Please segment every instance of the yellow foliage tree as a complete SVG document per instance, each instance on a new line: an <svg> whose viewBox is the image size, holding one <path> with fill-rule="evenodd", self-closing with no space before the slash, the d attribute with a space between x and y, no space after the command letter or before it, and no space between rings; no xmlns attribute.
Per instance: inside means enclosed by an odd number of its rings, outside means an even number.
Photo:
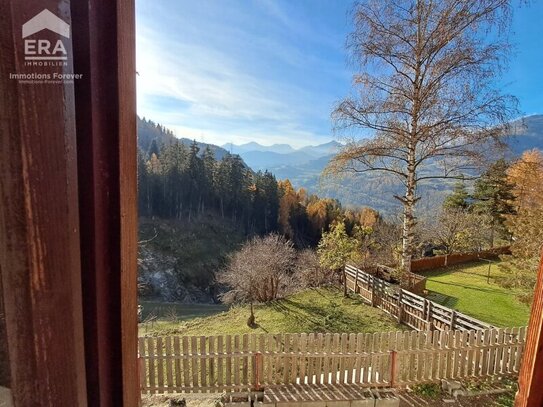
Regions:
<svg viewBox="0 0 543 407"><path fill-rule="evenodd" d="M513 192L516 197L515 203L517 214L508 216L506 224L513 235L513 241L511 246L512 256L505 256L507 261L502 267L508 272L508 276L504 281L504 285L522 289L521 300L530 303L533 293L533 288L535 283L537 267L543 241L543 154L538 150L531 150L524 153L516 163L512 164L508 172L508 181L515 185Z"/></svg>

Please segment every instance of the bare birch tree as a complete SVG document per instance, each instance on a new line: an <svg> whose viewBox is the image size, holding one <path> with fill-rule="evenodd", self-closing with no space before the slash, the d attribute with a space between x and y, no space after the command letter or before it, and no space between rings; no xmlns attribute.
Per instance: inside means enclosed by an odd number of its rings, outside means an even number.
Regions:
<svg viewBox="0 0 543 407"><path fill-rule="evenodd" d="M485 157L485 150L503 144L501 139L507 122L516 112L516 99L497 90L495 86L510 49L506 31L510 21L511 8L509 0L366 0L357 4L354 9L355 30L348 39L348 48L359 73L353 77L353 94L339 103L332 114L339 131L364 129L374 132L371 138L349 142L331 162L327 169L327 173L382 171L399 178L405 188L405 194L396 197L403 206L402 254L401 267L403 271L409 270L413 246L413 232L416 224L415 205L420 198L417 194L417 186L421 181L445 178L463 178L473 165Z"/></svg>

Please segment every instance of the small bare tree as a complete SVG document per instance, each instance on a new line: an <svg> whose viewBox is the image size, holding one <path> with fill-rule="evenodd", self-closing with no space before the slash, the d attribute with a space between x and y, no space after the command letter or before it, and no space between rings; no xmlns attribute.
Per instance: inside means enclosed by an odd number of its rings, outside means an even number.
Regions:
<svg viewBox="0 0 543 407"><path fill-rule="evenodd" d="M465 252L478 251L483 249L485 245L488 232L490 228L490 220L488 216L477 214L461 208L449 208L445 207L439 212L435 218L423 220L420 224L420 231L418 234L424 241L433 243L443 247L446 254L450 254L454 252Z"/></svg>
<svg viewBox="0 0 543 407"><path fill-rule="evenodd" d="M303 251L299 252L297 258L295 275L298 285L302 288L314 288L323 286L334 282L334 274L327 269L321 266L316 252L312 249L304 249Z"/></svg>
<svg viewBox="0 0 543 407"><path fill-rule="evenodd" d="M349 142L332 161L327 170L328 173L380 171L397 177L405 188L405 194L395 197L403 204L403 219L401 267L403 271L409 270L413 246L413 232L416 224L415 205L420 198L417 194L417 186L421 181L444 178L463 178L468 170L484 158L490 147L501 145L501 138L506 122L516 113L516 100L511 96L501 94L494 86L509 50L505 30L509 24L511 9L509 0L396 0L392 1L366 0L356 5L354 11L355 30L348 40L348 48L361 72L353 77L356 94L341 101L332 114L338 130L355 129L368 129L375 133L372 138Z"/></svg>
<svg viewBox="0 0 543 407"><path fill-rule="evenodd" d="M275 234L271 234L264 237L256 237L248 242L237 252L232 255L225 269L217 275L217 281L226 286L228 290L221 296L222 301L228 303L241 302L250 304L250 316L248 320L248 326L255 327L254 303L264 303L274 300L287 293L292 285L296 254L293 244L282 236Z"/></svg>

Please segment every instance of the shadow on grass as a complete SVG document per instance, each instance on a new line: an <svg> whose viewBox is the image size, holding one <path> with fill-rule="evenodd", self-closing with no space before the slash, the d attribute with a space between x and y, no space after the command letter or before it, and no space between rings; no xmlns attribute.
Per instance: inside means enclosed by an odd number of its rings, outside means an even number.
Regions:
<svg viewBox="0 0 543 407"><path fill-rule="evenodd" d="M430 291L427 297L429 300L434 301L442 305L443 305L447 306L451 308L455 307L458 302L458 298L434 291Z"/></svg>
<svg viewBox="0 0 543 407"><path fill-rule="evenodd" d="M320 305L309 304L290 299L284 299L270 304L273 309L277 312L287 315L295 321L297 328L314 332L345 332L372 326L375 322L375 317L369 316L365 317L364 307L369 307L360 300L340 297L335 301L328 300ZM345 312L340 307L341 304L354 305L359 305L361 312L355 316ZM382 322L388 322L384 316Z"/></svg>

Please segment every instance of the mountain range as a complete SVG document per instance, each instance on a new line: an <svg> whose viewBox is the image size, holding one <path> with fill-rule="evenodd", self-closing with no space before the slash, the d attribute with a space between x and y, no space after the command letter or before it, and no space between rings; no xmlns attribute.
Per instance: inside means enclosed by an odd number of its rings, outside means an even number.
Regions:
<svg viewBox="0 0 543 407"><path fill-rule="evenodd" d="M402 187L392 179L385 177L380 173L370 172L335 180L321 178L321 173L342 144L333 141L324 144L296 149L287 144L277 144L266 146L254 142L238 145L229 143L219 146L209 144L217 159L221 159L228 152L240 155L246 164L255 171L266 170L271 172L279 179L289 179L296 188L303 187L311 193L315 193L322 197L337 198L344 206L368 206L390 215L398 213L400 203L391 197L402 192ZM535 148L543 150L543 115L533 115L511 122L511 135L505 139L510 149L509 157L519 156L523 151ZM171 143L179 140L187 145L193 142L188 139L176 139L172 133L155 123L138 119L138 143L142 151L149 151L154 139L158 144ZM445 196L451 193L455 180L440 180L419 185L418 192L423 198L418 205L419 209L430 211L440 205ZM208 144L198 143L202 150Z"/></svg>
<svg viewBox="0 0 543 407"><path fill-rule="evenodd" d="M400 204L391 196L402 193L402 188L395 180L380 173L366 173L334 180L321 178L322 172L334 154L341 147L340 143L334 141L318 146L310 146L295 150L286 144L263 146L254 142L238 146L234 145L222 145L236 152L254 169L266 169L275 174L278 179L288 178L296 188L302 187L313 193L338 199L346 206L369 206L388 214L398 213ZM512 158L520 155L524 151L535 148L543 150L543 115L532 115L513 121L510 125L510 136L506 137L506 142L509 147L508 157ZM419 186L419 192L422 197L418 208L430 211L440 204L446 195L451 193L455 180L442 180L438 182L427 182Z"/></svg>
<svg viewBox="0 0 543 407"><path fill-rule="evenodd" d="M230 143L223 145L222 148L226 149L233 153L239 154L248 165L255 170L270 170L273 168L279 168L283 166L288 166L306 164L324 157L329 157L336 153L341 146L341 144L335 141L330 142L314 146L306 146L299 149L295 149L287 144L274 144L270 146L266 146L253 142L241 145L237 145Z"/></svg>

